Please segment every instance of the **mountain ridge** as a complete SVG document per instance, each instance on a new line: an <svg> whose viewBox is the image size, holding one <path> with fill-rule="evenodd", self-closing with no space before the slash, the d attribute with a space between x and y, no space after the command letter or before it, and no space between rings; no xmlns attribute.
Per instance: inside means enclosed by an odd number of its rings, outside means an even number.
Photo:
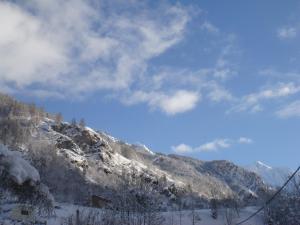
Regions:
<svg viewBox="0 0 300 225"><path fill-rule="evenodd" d="M0 109L2 106L1 122L11 130L0 137L5 144L21 152L40 173L41 181L48 186L51 192L58 201L68 202L70 201L85 205L90 195L97 195L113 197L122 185L127 184L127 188L131 189L137 185L137 181L142 182L147 185L159 195L165 204L180 203L182 198L189 206L188 196L192 194L198 203L198 207L207 207L212 198L222 202L230 199L235 199L246 204L251 204L268 192L268 187L257 174L247 170L228 161L223 160L215 161L204 161L189 157L172 154L155 153L141 144L129 144L103 132L96 131L82 123L77 124L74 120L70 123L64 122L59 114L53 116L34 106L18 102L8 96L0 96Z"/></svg>

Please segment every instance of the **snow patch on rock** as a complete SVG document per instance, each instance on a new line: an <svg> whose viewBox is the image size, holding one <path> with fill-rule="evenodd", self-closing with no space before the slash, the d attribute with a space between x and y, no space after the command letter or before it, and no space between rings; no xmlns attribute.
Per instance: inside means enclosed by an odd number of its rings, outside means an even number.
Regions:
<svg viewBox="0 0 300 225"><path fill-rule="evenodd" d="M152 155L155 155L155 153L149 149L146 145L139 143L136 144L130 146L134 147L133 148L139 151L143 151Z"/></svg>

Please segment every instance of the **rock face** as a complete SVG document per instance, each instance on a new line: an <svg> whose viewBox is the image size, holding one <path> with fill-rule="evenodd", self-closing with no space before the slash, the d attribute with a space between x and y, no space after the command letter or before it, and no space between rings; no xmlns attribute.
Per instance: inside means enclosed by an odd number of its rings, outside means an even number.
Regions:
<svg viewBox="0 0 300 225"><path fill-rule="evenodd" d="M79 182L88 183L102 188L97 190L107 191L105 192L116 190L119 183L126 177L138 176L156 188L167 200L172 199L191 191L203 202L207 202L212 198L220 199L237 198L243 201L257 198L268 189L258 175L235 165L227 161L215 161L207 162L183 156L155 153L143 145L133 145L118 140L102 132L96 132L90 128L77 126L66 123L56 124L50 120L45 120L39 126L38 131L39 135L55 144L58 153L69 167L77 170L78 176L80 176Z"/></svg>
<svg viewBox="0 0 300 225"><path fill-rule="evenodd" d="M82 128L78 126L73 126L69 124L64 123L57 126L57 125L52 126L52 129L57 132L65 135L70 138L67 142L65 142L64 146L58 146L58 148L62 148L71 149L75 147L77 144L84 153L96 153L101 151L101 148L109 147L105 140L101 138L99 134L90 129ZM75 146L74 143L76 144Z"/></svg>

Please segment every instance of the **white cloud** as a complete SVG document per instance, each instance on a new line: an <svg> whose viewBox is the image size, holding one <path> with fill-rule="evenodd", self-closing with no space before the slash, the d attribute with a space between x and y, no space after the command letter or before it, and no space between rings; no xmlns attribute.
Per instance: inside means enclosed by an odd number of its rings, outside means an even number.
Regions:
<svg viewBox="0 0 300 225"><path fill-rule="evenodd" d="M228 111L229 112L238 112L247 111L255 113L256 112L262 111L262 108L261 103L268 100L274 100L294 95L300 92L300 86L294 83L295 82L290 82L288 83L281 83L277 85L267 88L261 90L261 91L247 95L241 98L238 104Z"/></svg>
<svg viewBox="0 0 300 225"><path fill-rule="evenodd" d="M226 101L230 101L234 100L234 98L230 92L223 87L215 83L212 83L208 86L210 86L210 89L208 94L208 98L214 102Z"/></svg>
<svg viewBox="0 0 300 225"><path fill-rule="evenodd" d="M296 117L300 117L300 101L298 100L297 100L283 107L279 110L276 113L278 117L283 118Z"/></svg>
<svg viewBox="0 0 300 225"><path fill-rule="evenodd" d="M205 21L201 26L201 28L209 32L210 33L214 34L218 34L220 32L218 27L217 27L208 21Z"/></svg>
<svg viewBox="0 0 300 225"><path fill-rule="evenodd" d="M188 111L194 108L200 99L199 93L182 90L179 91L177 91L174 95L170 96L166 96L158 99L153 99L152 101L154 105L158 104L160 108L168 114L172 114L171 115Z"/></svg>
<svg viewBox="0 0 300 225"><path fill-rule="evenodd" d="M172 150L176 153L180 154L191 153L193 151L192 147L185 144L180 144L177 146L172 146Z"/></svg>
<svg viewBox="0 0 300 225"><path fill-rule="evenodd" d="M60 0L48 0L44 1L30 0L30 1L11 3L4 1L0 1L0 18L2 22L0 30L0 78L2 85L12 85L21 89L28 89L34 85L41 89L46 88L50 91L55 91L71 95L105 89L127 89L143 74L149 60L163 53L180 41L183 37L186 26L190 18L187 9L179 5L158 6L153 9L148 9L144 4L136 2L128 2L124 3L113 1L103 1L99 3L91 1L77 0L64 1ZM126 10L121 9L126 5Z"/></svg>
<svg viewBox="0 0 300 225"><path fill-rule="evenodd" d="M206 151L208 152L213 151L217 151L217 150L231 147L231 141L228 139L217 139L211 142L206 143L196 148L196 150L200 151L201 152Z"/></svg>
<svg viewBox="0 0 300 225"><path fill-rule="evenodd" d="M291 39L296 37L297 35L297 29L294 27L282 27L277 30L277 36L281 39Z"/></svg>
<svg viewBox="0 0 300 225"><path fill-rule="evenodd" d="M240 144L249 144L253 143L253 140L249 138L245 137L240 137L238 141Z"/></svg>
<svg viewBox="0 0 300 225"><path fill-rule="evenodd" d="M299 81L300 74L296 71L290 71L286 72L278 71L274 69L270 68L267 68L260 71L259 70L259 74L264 76L268 78L273 78L281 80L285 80L287 79L292 80Z"/></svg>
<svg viewBox="0 0 300 225"><path fill-rule="evenodd" d="M29 13L15 5L10 3L1 1L0 4L0 18L1 22L0 39L0 80L3 82L13 82L18 86L24 86L39 82L46 83L50 80L58 79L58 67L62 72L68 60L64 53L64 48L60 43L56 43L50 36L45 33L42 23Z"/></svg>
<svg viewBox="0 0 300 225"><path fill-rule="evenodd" d="M193 109L201 102L205 100L216 102L229 102L234 100L234 98L230 92L225 88L223 84L211 79L213 73L212 69L207 68L205 69L201 69L197 71L181 70L164 69L149 77L143 81L144 86L139 90L129 90L126 94L114 96L126 105L131 105L145 103L149 105L153 109L158 109L167 114L172 115L189 111Z"/></svg>
<svg viewBox="0 0 300 225"><path fill-rule="evenodd" d="M232 35L222 35L219 29L208 21L204 22L202 26L204 32L221 34L213 37L220 39L221 48L217 47L217 59L215 65L197 70L177 69L165 69L164 65L153 66L151 60L163 54L184 39L187 28L193 14L190 9L179 4L160 3L148 5L141 1L129 1L107 0L97 1L71 0L67 1L59 0L29 0L27 1L0 1L0 20L2 21L0 29L0 87L2 91L13 91L41 97L80 99L87 95L101 90L104 96L112 96L116 99L128 105L142 103L147 104L150 108L159 110L169 115L186 112L194 109L203 98L214 102L231 101L233 98L222 82L235 73L234 65L230 62L230 58L233 54L235 41Z"/></svg>
<svg viewBox="0 0 300 225"><path fill-rule="evenodd" d="M233 139L216 139L210 142L205 143L197 147L192 147L183 143L176 146L173 146L171 147L174 152L180 154L184 154L200 152L213 152L218 151L222 149L226 149L231 147L236 144L252 144L253 142L253 140L249 138L245 137L239 137L241 138L235 140Z"/></svg>
<svg viewBox="0 0 300 225"><path fill-rule="evenodd" d="M235 44L236 40L236 36L234 35L229 35L225 37L225 42L222 47L222 48L215 65L213 69L213 76L218 79L225 80L231 77L236 74L236 66L233 62L238 60L231 57L236 56L238 56L240 52L236 48Z"/></svg>
<svg viewBox="0 0 300 225"><path fill-rule="evenodd" d="M134 92L134 93L129 95L128 97L123 99L123 103L130 105L144 102L148 104L151 108L155 109L157 108L169 115L173 115L178 113L182 113L193 109L201 99L201 95L196 92L184 90L179 90L169 95L161 92L149 92L149 93L141 91Z"/></svg>

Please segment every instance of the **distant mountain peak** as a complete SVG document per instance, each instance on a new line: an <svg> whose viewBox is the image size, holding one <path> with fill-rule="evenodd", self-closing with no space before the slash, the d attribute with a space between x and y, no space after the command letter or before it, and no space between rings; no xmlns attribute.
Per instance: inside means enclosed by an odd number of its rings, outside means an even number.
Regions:
<svg viewBox="0 0 300 225"><path fill-rule="evenodd" d="M276 167L272 167L260 161L258 161L252 165L246 167L246 169L247 169L257 174L263 179L265 183L274 187L277 187L282 185L286 179L291 173L291 170L287 168Z"/></svg>
<svg viewBox="0 0 300 225"><path fill-rule="evenodd" d="M256 164L258 167L262 167L270 170L272 169L272 167L260 161L257 161Z"/></svg>

